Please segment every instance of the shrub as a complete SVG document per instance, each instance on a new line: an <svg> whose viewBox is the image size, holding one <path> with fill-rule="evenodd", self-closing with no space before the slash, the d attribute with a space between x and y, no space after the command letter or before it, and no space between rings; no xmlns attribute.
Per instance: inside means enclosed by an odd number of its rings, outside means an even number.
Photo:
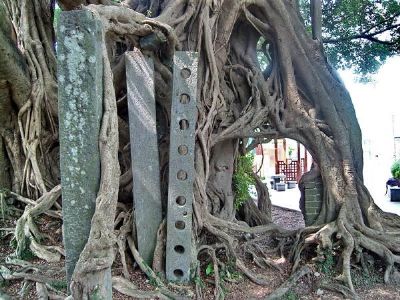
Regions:
<svg viewBox="0 0 400 300"><path fill-rule="evenodd" d="M255 183L253 176L253 163L254 157L251 153L238 158L235 172L233 176L233 185L235 196L235 200L234 204L236 209L240 208L250 197L249 191L249 187Z"/></svg>
<svg viewBox="0 0 400 300"><path fill-rule="evenodd" d="M400 160L399 160L394 163L393 164L391 168L391 171L393 178L398 179L400 179Z"/></svg>

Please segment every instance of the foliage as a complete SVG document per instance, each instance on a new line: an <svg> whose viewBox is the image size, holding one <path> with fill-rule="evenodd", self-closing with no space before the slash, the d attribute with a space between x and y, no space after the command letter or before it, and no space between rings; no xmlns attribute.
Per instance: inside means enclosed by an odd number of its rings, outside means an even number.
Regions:
<svg viewBox="0 0 400 300"><path fill-rule="evenodd" d="M317 262L317 268L319 272L328 275L332 275L334 270L335 262L334 254L332 250L328 249L325 249L321 251L319 255L324 258L324 259Z"/></svg>
<svg viewBox="0 0 400 300"><path fill-rule="evenodd" d="M61 290L66 290L67 288L67 282L63 280L53 280L55 281L51 281L50 284L53 288L60 291Z"/></svg>
<svg viewBox="0 0 400 300"><path fill-rule="evenodd" d="M289 290L282 298L285 300L295 300L299 299L299 298L296 292L295 292L291 290Z"/></svg>
<svg viewBox="0 0 400 300"><path fill-rule="evenodd" d="M221 291L224 295L225 294L229 291L228 290L225 285L225 282L235 282L240 281L243 277L241 273L236 270L235 264L233 260L230 260L226 263L219 267L219 273L218 273L220 280L220 285ZM215 276L214 268L214 264L212 262L208 263L206 268L205 271L206 276ZM200 285L204 285L200 278L195 277L195 283L197 279L197 281Z"/></svg>
<svg viewBox="0 0 400 300"><path fill-rule="evenodd" d="M249 189L250 185L256 184L253 177L253 165L254 157L251 153L238 157L236 167L235 173L233 175L233 187L235 194L235 200L234 204L236 209L238 209L250 198Z"/></svg>
<svg viewBox="0 0 400 300"><path fill-rule="evenodd" d="M238 281L242 279L243 277L241 273L236 270L235 266L233 261L230 261L230 262L225 265L227 266L223 266L220 272L220 277L221 275L222 280L226 281Z"/></svg>
<svg viewBox="0 0 400 300"><path fill-rule="evenodd" d="M383 283L383 274L379 272L377 268L372 264L367 263L365 268L361 269L351 269L351 274L353 281L355 287L369 287L375 284Z"/></svg>
<svg viewBox="0 0 400 300"><path fill-rule="evenodd" d="M293 152L295 149L293 147L289 146L288 153L290 158L292 156Z"/></svg>
<svg viewBox="0 0 400 300"><path fill-rule="evenodd" d="M398 179L400 179L400 160L396 161L393 165L392 164L391 171L393 178Z"/></svg>
<svg viewBox="0 0 400 300"><path fill-rule="evenodd" d="M375 73L388 57L392 56L400 52L400 3L396 0L384 0L380 1L372 0L338 0L334 1L328 0L323 0L322 13L322 31L324 47L329 60L334 67L339 69L350 68L354 68L355 72L364 76L360 79L367 80L370 73ZM311 0L300 0L300 6L307 30L311 32L311 26L309 4Z"/></svg>
<svg viewBox="0 0 400 300"><path fill-rule="evenodd" d="M57 28L57 25L59 21L61 13L61 9L57 6L54 8L54 12L53 27L56 28Z"/></svg>
<svg viewBox="0 0 400 300"><path fill-rule="evenodd" d="M214 270L213 265L212 263L209 263L206 268L205 272L207 276L213 275L214 274Z"/></svg>

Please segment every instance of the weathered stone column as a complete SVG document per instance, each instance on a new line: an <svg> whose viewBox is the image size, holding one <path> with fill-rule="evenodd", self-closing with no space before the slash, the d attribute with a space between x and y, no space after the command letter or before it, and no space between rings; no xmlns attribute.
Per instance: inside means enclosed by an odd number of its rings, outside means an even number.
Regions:
<svg viewBox="0 0 400 300"><path fill-rule="evenodd" d="M195 173L194 166L195 129L197 118L196 98L197 96L197 68L198 64L197 53L180 51L175 53L174 59L173 76L173 86L171 116L170 139L168 205L167 224L166 269L167 280L171 281L186 282L190 280L190 273L193 261L192 220L193 186Z"/></svg>
<svg viewBox="0 0 400 300"><path fill-rule="evenodd" d="M61 12L57 44L59 117L60 163L62 190L63 236L66 258L66 265L68 285L81 252L87 242L91 226L91 220L94 213L97 193L99 188L100 175L99 133L102 114L103 96L103 78L102 37L101 25L90 12L86 11Z"/></svg>
<svg viewBox="0 0 400 300"><path fill-rule="evenodd" d="M152 59L144 56L137 48L135 51L126 53L126 71L130 137L131 155L133 179L133 192L138 245L138 251L148 265L152 266L154 251L156 244L157 231L162 220L162 206L161 202L159 157L156 124L156 110L154 90L154 65Z"/></svg>

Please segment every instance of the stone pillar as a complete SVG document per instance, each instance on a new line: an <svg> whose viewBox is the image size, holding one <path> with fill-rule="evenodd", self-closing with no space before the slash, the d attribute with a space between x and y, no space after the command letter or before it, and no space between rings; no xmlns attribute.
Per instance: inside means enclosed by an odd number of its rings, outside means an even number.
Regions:
<svg viewBox="0 0 400 300"><path fill-rule="evenodd" d="M152 266L154 251L156 244L157 231L162 220L162 210L160 186L160 178L159 157L156 124L156 110L154 88L154 65L152 59L144 56L139 50L135 49L135 51L126 53L126 71L130 137L131 155L133 179L133 192L135 212L135 218L138 242L138 251L148 265Z"/></svg>
<svg viewBox="0 0 400 300"><path fill-rule="evenodd" d="M58 67L59 128L60 150L60 164L62 191L63 235L66 259L66 266L68 285L81 252L87 242L91 226L91 220L95 210L95 206L100 180L99 134L102 115L103 97L103 78L102 35L100 22L88 11L72 11L61 13L58 35L57 53Z"/></svg>
<svg viewBox="0 0 400 300"><path fill-rule="evenodd" d="M169 281L182 282L188 282L190 279L190 272L193 260L192 237L192 218L193 186L195 173L194 168L195 129L197 118L196 98L197 96L197 53L180 51L175 53L174 59L173 76L173 86L171 116L170 139L169 176L167 230L166 263L166 276Z"/></svg>

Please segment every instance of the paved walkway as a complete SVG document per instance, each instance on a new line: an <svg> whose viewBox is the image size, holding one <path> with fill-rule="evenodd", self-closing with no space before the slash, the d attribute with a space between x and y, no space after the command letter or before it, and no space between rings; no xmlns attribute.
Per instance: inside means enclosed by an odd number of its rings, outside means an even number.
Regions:
<svg viewBox="0 0 400 300"><path fill-rule="evenodd" d="M296 188L292 189L286 189L286 191L278 191L270 189L269 190L271 201L273 205L294 210L300 211L299 204L300 196L300 192L297 186ZM375 202L383 211L390 212L400 215L400 202L391 202L388 196L384 195L385 191L384 189L379 191L375 190L370 191L374 198ZM381 194L381 196L378 195Z"/></svg>
<svg viewBox="0 0 400 300"><path fill-rule="evenodd" d="M270 189L269 188L270 197L272 205L273 205L294 210L300 211L299 205L300 197L300 192L296 185L296 188L290 189L286 189L286 191L278 191Z"/></svg>

